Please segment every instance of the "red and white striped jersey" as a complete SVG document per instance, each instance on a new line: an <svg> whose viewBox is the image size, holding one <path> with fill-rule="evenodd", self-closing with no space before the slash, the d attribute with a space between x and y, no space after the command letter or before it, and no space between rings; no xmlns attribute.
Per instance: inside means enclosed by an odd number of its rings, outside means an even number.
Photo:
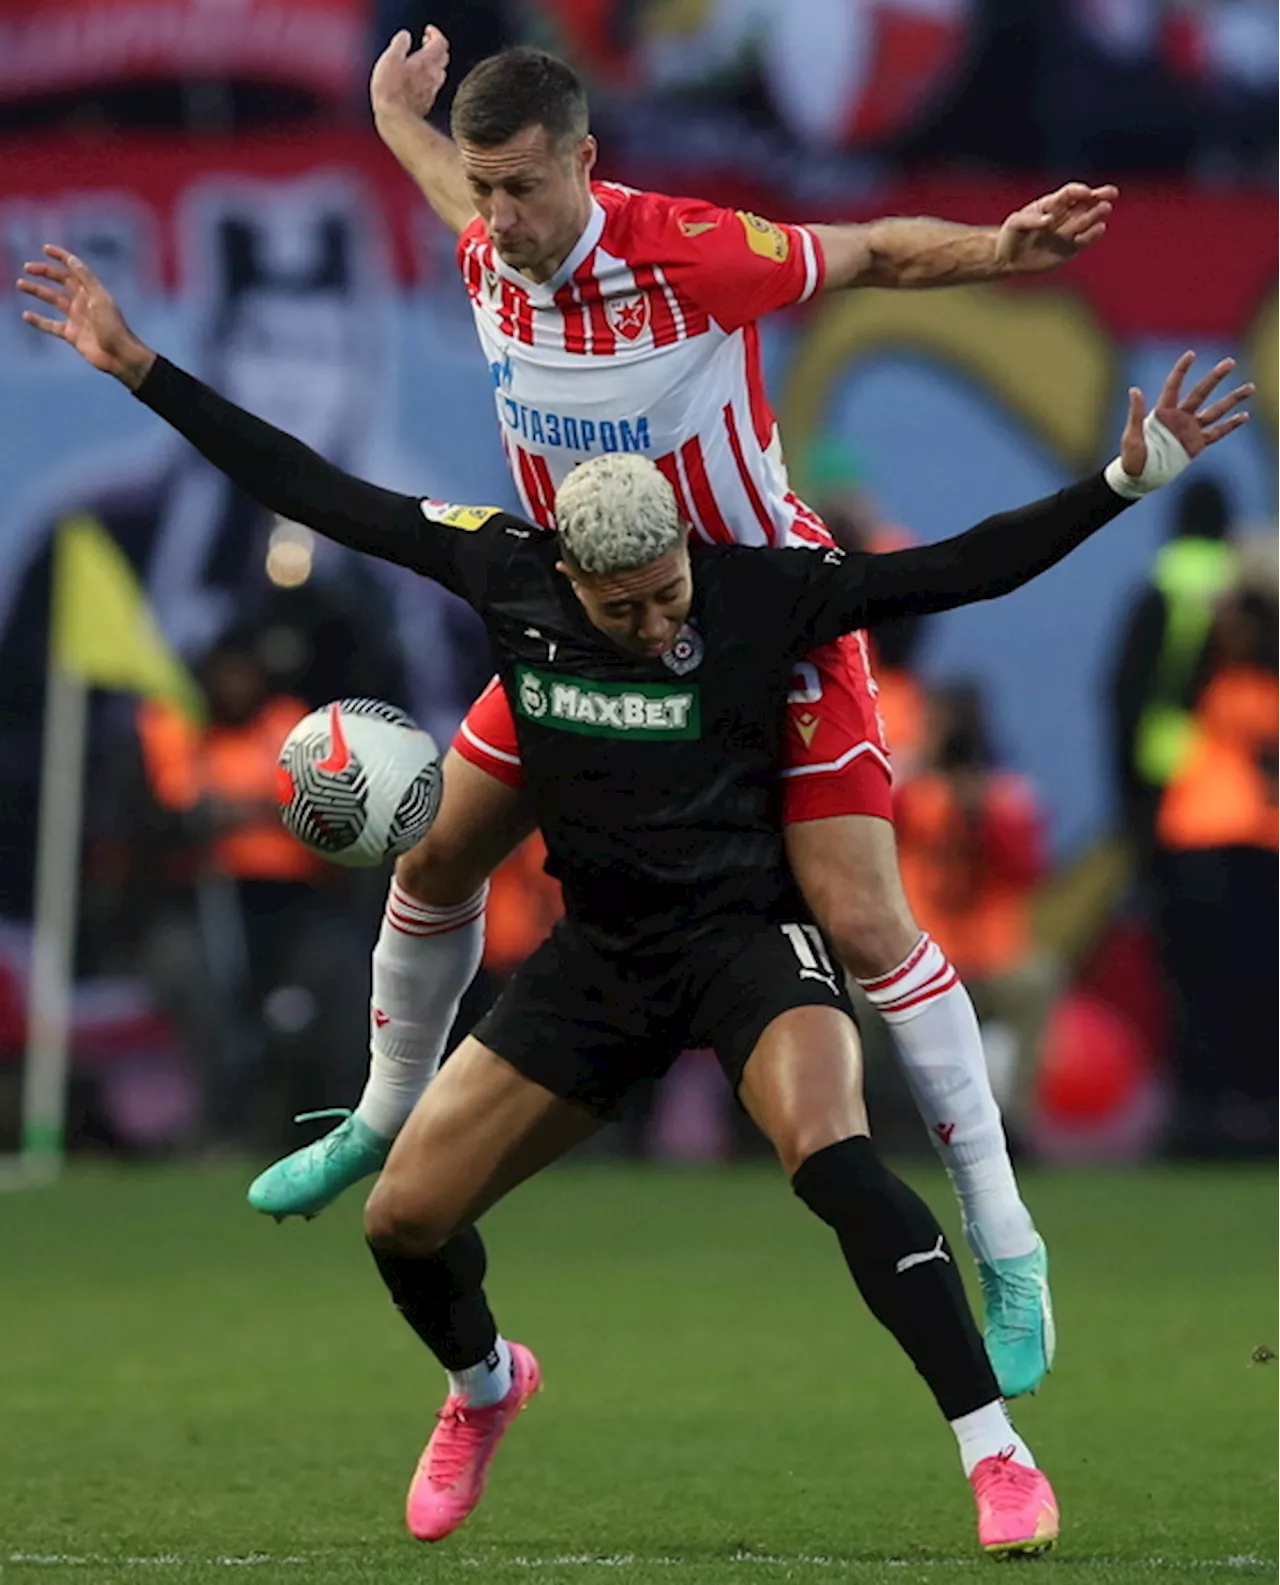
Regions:
<svg viewBox="0 0 1280 1585"><path fill-rule="evenodd" d="M489 367L503 444L525 509L534 522L552 528L554 489L574 465L605 451L636 451L652 459L673 485L683 515L706 541L765 545L832 543L823 523L790 490L774 417L764 387L756 322L762 314L809 299L823 281L822 251L811 232L705 202L594 183L591 219L577 244L551 280L537 285L502 264L479 217L460 235L458 258Z"/></svg>

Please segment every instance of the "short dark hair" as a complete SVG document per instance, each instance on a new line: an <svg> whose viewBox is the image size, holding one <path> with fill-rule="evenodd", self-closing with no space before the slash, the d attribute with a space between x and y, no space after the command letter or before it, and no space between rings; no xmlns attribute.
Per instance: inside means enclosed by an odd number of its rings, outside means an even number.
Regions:
<svg viewBox="0 0 1280 1585"><path fill-rule="evenodd" d="M457 91L451 110L451 128L454 137L482 147L498 147L531 125L543 126L555 142L586 137L589 127L587 96L580 78L565 62L543 51L528 47L513 47L482 61L465 76Z"/></svg>

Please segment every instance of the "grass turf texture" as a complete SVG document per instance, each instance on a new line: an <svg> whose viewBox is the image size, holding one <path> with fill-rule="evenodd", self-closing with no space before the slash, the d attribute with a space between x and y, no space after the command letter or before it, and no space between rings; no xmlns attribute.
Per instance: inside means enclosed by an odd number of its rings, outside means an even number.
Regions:
<svg viewBox="0 0 1280 1585"><path fill-rule="evenodd" d="M487 1220L491 1297L503 1329L539 1350L547 1385L503 1446L485 1502L460 1534L427 1550L402 1531L402 1495L441 1396L440 1373L390 1308L360 1240L358 1191L313 1223L276 1225L244 1207L246 1172L80 1168L55 1187L0 1196L0 1573L5 1585L133 1581L431 1582L644 1585L965 1579L996 1566L977 1553L970 1493L927 1391L855 1297L832 1237L794 1201L780 1175L763 1167L701 1172L567 1166L526 1187ZM1275 1578L1276 1367L1250 1363L1258 1345L1275 1345L1275 1181L1260 1171L1191 1170L1030 1176L1027 1187L1051 1250L1061 1339L1060 1366L1045 1392L1017 1407L1017 1421L1054 1479L1064 1511L1064 1543L1041 1568L1066 1585ZM912 1173L954 1233L953 1206L936 1172Z"/></svg>

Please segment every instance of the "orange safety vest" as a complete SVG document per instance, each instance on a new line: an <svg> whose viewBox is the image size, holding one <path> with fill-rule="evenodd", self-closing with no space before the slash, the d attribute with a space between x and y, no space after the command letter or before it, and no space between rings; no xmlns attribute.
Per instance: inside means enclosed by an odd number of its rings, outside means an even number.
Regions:
<svg viewBox="0 0 1280 1585"><path fill-rule="evenodd" d="M285 736L307 713L307 706L291 696L271 698L251 721L241 726L196 724L167 702L147 699L138 706L137 721L145 771L152 792L160 806L176 812L193 808L202 796L212 795L231 800L276 800L276 760ZM223 873L243 879L313 880L323 873L323 863L289 834L270 809L238 829L215 836L211 844L211 857Z"/></svg>
<svg viewBox="0 0 1280 1585"><path fill-rule="evenodd" d="M874 673L878 687L876 705L883 722L885 734L893 759L895 777L908 778L924 750L926 734L927 709L924 691L914 674L907 670L894 668L882 669L877 665Z"/></svg>
<svg viewBox="0 0 1280 1585"><path fill-rule="evenodd" d="M515 970L541 943L564 912L560 883L545 873L546 848L541 833L533 832L492 875L486 917L484 966L492 972L505 975Z"/></svg>
<svg viewBox="0 0 1280 1585"><path fill-rule="evenodd" d="M946 777L932 773L907 782L896 795L895 815L901 870L905 891L920 927L932 935L963 975L985 977L1012 970L1025 959L1032 947L1031 904L1040 870L1039 819L1032 790L1025 778L1007 773L991 774L981 810L975 821L963 809ZM981 831L993 824L1006 830L1010 841L1025 857L1018 873L994 873L985 861Z"/></svg>
<svg viewBox="0 0 1280 1585"><path fill-rule="evenodd" d="M1258 667L1237 664L1220 670L1204 688L1195 711L1194 731L1185 761L1164 790L1157 817L1157 838L1164 847L1178 850L1247 846L1275 852L1280 844L1280 832L1274 775L1264 768L1263 759L1276 760L1280 685L1275 674Z"/></svg>

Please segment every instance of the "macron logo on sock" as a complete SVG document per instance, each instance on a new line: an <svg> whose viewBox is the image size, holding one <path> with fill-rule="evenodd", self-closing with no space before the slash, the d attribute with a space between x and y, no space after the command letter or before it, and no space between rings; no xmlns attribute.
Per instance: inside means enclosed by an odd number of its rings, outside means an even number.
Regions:
<svg viewBox="0 0 1280 1585"><path fill-rule="evenodd" d="M940 1234L935 1246L931 1250L910 1254L897 1261L895 1268L896 1274L901 1274L912 1268L934 1260L941 1260L950 1264L950 1256L944 1247L944 1235Z"/></svg>

